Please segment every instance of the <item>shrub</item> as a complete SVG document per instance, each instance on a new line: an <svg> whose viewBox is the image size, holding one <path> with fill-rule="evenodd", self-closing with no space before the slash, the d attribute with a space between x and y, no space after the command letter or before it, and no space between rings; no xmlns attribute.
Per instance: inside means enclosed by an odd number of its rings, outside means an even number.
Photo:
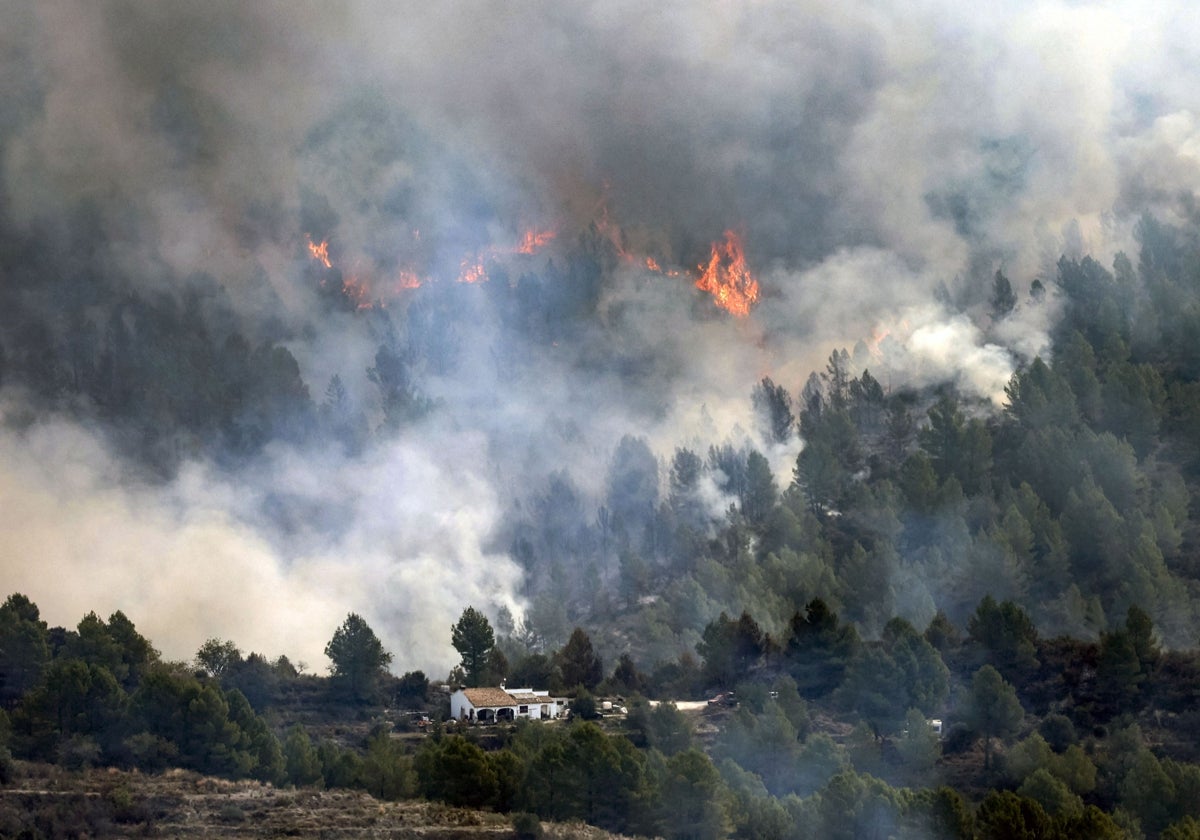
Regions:
<svg viewBox="0 0 1200 840"><path fill-rule="evenodd" d="M544 834L540 819L535 814L524 812L513 814L512 822L515 833L518 840L541 840Z"/></svg>
<svg viewBox="0 0 1200 840"><path fill-rule="evenodd" d="M1078 738L1075 728L1071 720L1062 714L1053 713L1046 716L1038 726L1038 731L1055 753L1062 753L1070 746L1077 742Z"/></svg>
<svg viewBox="0 0 1200 840"><path fill-rule="evenodd" d="M947 730L943 741L942 750L943 754L958 754L968 751L976 741L977 734L964 724L956 723Z"/></svg>
<svg viewBox="0 0 1200 840"><path fill-rule="evenodd" d="M226 804L219 809L217 816L220 821L230 823L236 823L243 822L246 818L245 812L239 806L232 804Z"/></svg>

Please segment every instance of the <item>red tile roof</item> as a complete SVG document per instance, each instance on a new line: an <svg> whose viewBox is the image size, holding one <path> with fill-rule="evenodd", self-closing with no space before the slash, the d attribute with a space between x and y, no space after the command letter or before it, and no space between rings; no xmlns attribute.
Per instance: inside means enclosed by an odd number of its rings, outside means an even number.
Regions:
<svg viewBox="0 0 1200 840"><path fill-rule="evenodd" d="M542 695L529 694L523 693L513 693L509 695L516 701L522 704L529 704L548 703L552 702L550 697Z"/></svg>
<svg viewBox="0 0 1200 840"><path fill-rule="evenodd" d="M495 687L487 687L483 688L467 688L463 689L465 695L472 705L477 708L488 707L503 707L520 705L516 699L503 689Z"/></svg>

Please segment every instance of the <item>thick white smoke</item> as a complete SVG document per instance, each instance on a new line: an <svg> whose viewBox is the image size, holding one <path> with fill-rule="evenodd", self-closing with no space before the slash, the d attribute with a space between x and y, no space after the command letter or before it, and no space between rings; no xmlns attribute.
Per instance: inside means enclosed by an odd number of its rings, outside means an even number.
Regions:
<svg viewBox="0 0 1200 840"><path fill-rule="evenodd" d="M450 625L467 603L493 613L502 605L520 613L513 592L521 571L505 556L486 553L482 547L499 513L499 501L479 470L485 461L483 440L471 434L432 435L418 444L398 439L358 462L278 449L232 479L201 464L187 464L170 484L138 482L98 438L74 424L57 421L0 435L0 533L0 576L10 590L25 593L42 607L43 619L71 627L89 610L104 616L120 608L169 658L189 660L207 638L220 637L269 656L284 654L317 670L325 668L324 647L349 611L359 611L380 635L401 669L423 668L432 675L443 675L454 655L449 640ZM294 515L265 521L266 497L282 495Z"/></svg>

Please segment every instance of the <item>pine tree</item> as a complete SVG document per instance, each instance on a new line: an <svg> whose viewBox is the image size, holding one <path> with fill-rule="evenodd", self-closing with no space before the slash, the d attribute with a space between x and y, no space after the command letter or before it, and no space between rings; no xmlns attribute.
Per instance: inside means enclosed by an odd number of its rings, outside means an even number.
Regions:
<svg viewBox="0 0 1200 840"><path fill-rule="evenodd" d="M462 665L468 687L478 687L488 668L490 655L495 641L493 630L487 618L473 607L468 606L464 611L458 622L451 627L451 638L452 644L462 657Z"/></svg>

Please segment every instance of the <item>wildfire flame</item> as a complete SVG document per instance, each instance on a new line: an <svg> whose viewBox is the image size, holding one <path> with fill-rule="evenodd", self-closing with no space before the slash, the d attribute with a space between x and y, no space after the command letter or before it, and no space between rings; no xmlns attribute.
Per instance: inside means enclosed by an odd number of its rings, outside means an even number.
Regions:
<svg viewBox="0 0 1200 840"><path fill-rule="evenodd" d="M698 266L699 278L695 282L696 287L711 294L717 305L734 315L746 316L759 297L758 283L747 267L741 237L731 230L725 232L723 241L713 242L709 262ZM492 245L461 259L457 279L459 283L475 284L488 281L487 262L505 255L534 255L556 238L557 229L528 228L517 242L508 246ZM610 241L621 259L645 265L646 270L670 277L686 276L685 272L664 269L654 256L634 256L624 249L622 232L609 218L607 207L601 200L594 223L595 229ZM371 274L356 271L342 280L341 293L360 310L386 305L386 300L373 294ZM421 287L424 281L414 270L402 267L395 276L394 282L385 283L388 297ZM333 268L328 240L315 241L308 234L307 246L310 257L326 268ZM414 240L421 235L413 230Z"/></svg>
<svg viewBox="0 0 1200 840"><path fill-rule="evenodd" d="M499 256L507 254L533 255L539 252L555 238L557 231L553 229L540 230L531 228L524 232L519 243L511 246L491 246L476 254L463 258L460 264L458 282L472 284L489 281L486 266L486 262Z"/></svg>
<svg viewBox="0 0 1200 840"><path fill-rule="evenodd" d="M314 242L309 235L307 246L312 258L322 263L325 268L333 268L328 253L328 240L322 240L319 244Z"/></svg>
<svg viewBox="0 0 1200 840"><path fill-rule="evenodd" d="M460 264L460 270L457 282L471 284L487 281L488 277L484 264L483 258L478 257L464 259Z"/></svg>
<svg viewBox="0 0 1200 840"><path fill-rule="evenodd" d="M663 269L658 261L653 257L645 257L644 262L645 268L650 271L664 275L668 277L678 277L684 273L675 269Z"/></svg>
<svg viewBox="0 0 1200 840"><path fill-rule="evenodd" d="M902 318L898 321L891 324L879 323L873 328L871 336L862 341L871 355L875 360L883 361L885 356L885 342L889 339L903 343L907 342L912 333L912 328L907 318Z"/></svg>
<svg viewBox="0 0 1200 840"><path fill-rule="evenodd" d="M342 291L346 298L352 302L358 310L370 309L374 305L371 299L371 290L368 284L353 276L343 279Z"/></svg>
<svg viewBox="0 0 1200 840"><path fill-rule="evenodd" d="M552 229L541 231L530 229L524 233L521 243L516 247L516 252L521 254L530 255L537 253L555 238L557 231Z"/></svg>
<svg viewBox="0 0 1200 840"><path fill-rule="evenodd" d="M592 213L594 227L597 232L611 243L618 258L624 261L630 261L635 258L624 248L622 231L619 226L610 220L606 195L602 195Z"/></svg>
<svg viewBox="0 0 1200 840"><path fill-rule="evenodd" d="M864 343L873 358L881 360L883 356L881 345L884 340L891 335L891 331L889 327L879 324L873 328L871 338L865 339Z"/></svg>
<svg viewBox="0 0 1200 840"><path fill-rule="evenodd" d="M695 283L696 287L711 294L718 306L737 316L747 316L752 305L758 300L759 290L757 282L747 267L741 238L731 229L725 232L724 242L713 242L711 250L711 255L707 265L700 265L701 276Z"/></svg>

